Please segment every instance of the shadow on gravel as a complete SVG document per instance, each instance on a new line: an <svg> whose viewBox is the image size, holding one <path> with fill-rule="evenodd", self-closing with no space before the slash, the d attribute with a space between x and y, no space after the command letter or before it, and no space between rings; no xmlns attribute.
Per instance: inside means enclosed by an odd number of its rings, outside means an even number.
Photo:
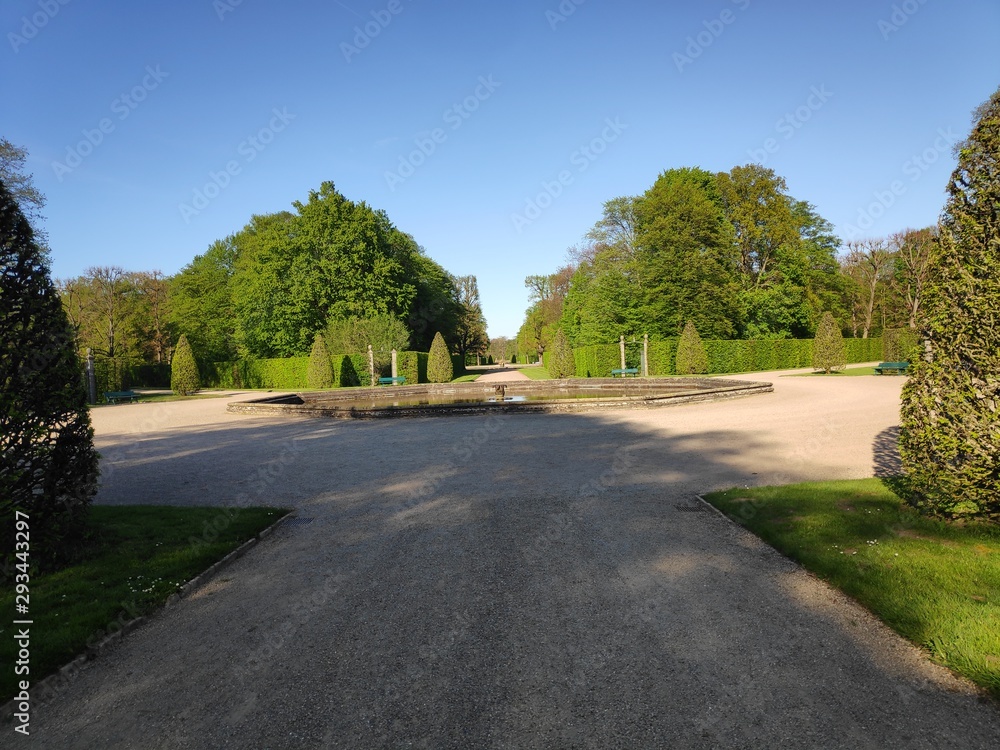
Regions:
<svg viewBox="0 0 1000 750"><path fill-rule="evenodd" d="M226 587L173 609L170 629L140 648L144 678L119 682L95 669L86 690L101 704L102 723L95 725L83 690L44 730L98 732L103 727L170 728L178 746L311 747L774 747L789 743L804 747L988 747L1000 737L1000 720L972 698L938 688L888 650L873 629L831 606L827 591L778 554L694 500L695 491L750 482L752 465L768 464L794 478L794 462L760 434L725 430L683 436L596 413L350 422L317 420L241 422L223 429L172 431L106 450L100 502L292 506L313 522L284 527L229 571ZM891 429L876 441L876 464L889 465Z"/></svg>

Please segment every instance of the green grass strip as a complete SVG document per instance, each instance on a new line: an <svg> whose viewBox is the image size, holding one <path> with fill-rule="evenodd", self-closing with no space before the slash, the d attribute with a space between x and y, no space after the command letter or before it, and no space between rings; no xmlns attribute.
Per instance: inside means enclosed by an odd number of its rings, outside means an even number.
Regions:
<svg viewBox="0 0 1000 750"><path fill-rule="evenodd" d="M89 543L81 561L52 573L32 573L29 588L31 629L29 682L35 684L132 619L159 609L178 588L286 514L284 510L269 508L192 508L145 506L93 506L90 510ZM13 639L15 602L14 588L9 582L0 589L0 662L5 666L0 675L0 704L15 696L16 680L26 679L13 671L18 647Z"/></svg>
<svg viewBox="0 0 1000 750"><path fill-rule="evenodd" d="M959 525L918 515L880 480L870 479L733 490L706 495L708 501L771 545L862 604L899 633L924 649L934 661L946 666L1000 697L1000 527L993 525Z"/></svg>

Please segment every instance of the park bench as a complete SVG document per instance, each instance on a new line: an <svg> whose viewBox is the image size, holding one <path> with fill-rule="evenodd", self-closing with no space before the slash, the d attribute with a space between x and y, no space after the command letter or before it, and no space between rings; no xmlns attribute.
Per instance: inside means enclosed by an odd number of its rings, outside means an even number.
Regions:
<svg viewBox="0 0 1000 750"><path fill-rule="evenodd" d="M883 362L874 368L875 372L880 375L889 374L905 374L909 366L909 362Z"/></svg>
<svg viewBox="0 0 1000 750"><path fill-rule="evenodd" d="M629 376L636 377L639 371L638 368L627 368L623 369L612 369L612 378L619 376L623 377Z"/></svg>
<svg viewBox="0 0 1000 750"><path fill-rule="evenodd" d="M380 377L378 382L380 386L384 385L388 385L399 384L401 385L405 383L406 379L404 376L398 376L396 377Z"/></svg>
<svg viewBox="0 0 1000 750"><path fill-rule="evenodd" d="M130 390L129 391L107 392L103 393L108 404L118 404L122 402L133 402L139 400L140 394Z"/></svg>

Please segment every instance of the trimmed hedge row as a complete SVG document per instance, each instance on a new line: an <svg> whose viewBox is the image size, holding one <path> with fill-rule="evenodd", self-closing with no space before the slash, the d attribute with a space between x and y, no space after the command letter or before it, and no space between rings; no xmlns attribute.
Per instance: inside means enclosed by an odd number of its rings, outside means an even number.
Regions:
<svg viewBox="0 0 1000 750"><path fill-rule="evenodd" d="M233 362L203 363L200 367L202 383L205 388L239 389L244 388L290 390L308 388L308 368L309 356L277 359L241 360ZM369 386L368 355L364 354L340 355L331 355L334 374L334 387ZM427 352L399 352L397 360L398 373L406 378L407 383L427 383ZM389 373L376 373L381 377Z"/></svg>
<svg viewBox="0 0 1000 750"><path fill-rule="evenodd" d="M717 374L803 368L811 367L813 340L777 339L755 339L751 340L703 340L709 363L709 374ZM620 349L618 343L581 347L574 350L577 377L610 377L612 370L620 367ZM667 376L676 374L675 361L678 338L649 343L649 376ZM845 339L848 364L882 359L882 338ZM629 344L626 349L626 366L641 368L641 349Z"/></svg>

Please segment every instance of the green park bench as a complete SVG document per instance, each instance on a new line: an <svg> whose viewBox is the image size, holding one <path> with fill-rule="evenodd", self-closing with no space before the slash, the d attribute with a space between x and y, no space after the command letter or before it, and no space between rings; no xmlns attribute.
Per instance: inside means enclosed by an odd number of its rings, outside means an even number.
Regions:
<svg viewBox="0 0 1000 750"><path fill-rule="evenodd" d="M612 378L620 376L623 377L630 376L634 377L638 376L639 368L627 368L623 369L612 369Z"/></svg>
<svg viewBox="0 0 1000 750"><path fill-rule="evenodd" d="M399 376L397 377L380 377L378 382L380 386L384 385L388 385L399 384L401 385L405 383L406 379L404 376Z"/></svg>
<svg viewBox="0 0 1000 750"><path fill-rule="evenodd" d="M122 402L133 402L138 401L140 394L130 390L129 391L107 392L103 393L108 404L118 404Z"/></svg>
<svg viewBox="0 0 1000 750"><path fill-rule="evenodd" d="M900 375L905 374L909 366L909 362L883 362L874 368L875 372L880 375L891 374L896 374Z"/></svg>

